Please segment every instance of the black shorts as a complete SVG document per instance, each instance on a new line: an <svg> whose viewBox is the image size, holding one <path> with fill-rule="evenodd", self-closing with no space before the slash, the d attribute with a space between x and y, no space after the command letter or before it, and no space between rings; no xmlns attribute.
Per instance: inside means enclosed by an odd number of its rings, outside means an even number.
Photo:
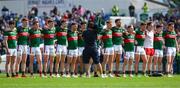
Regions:
<svg viewBox="0 0 180 88"><path fill-rule="evenodd" d="M97 48L93 47L85 47L85 49L83 51L83 62L84 64L88 64L90 59L92 58L94 63L95 64L99 64L100 62L100 60Z"/></svg>

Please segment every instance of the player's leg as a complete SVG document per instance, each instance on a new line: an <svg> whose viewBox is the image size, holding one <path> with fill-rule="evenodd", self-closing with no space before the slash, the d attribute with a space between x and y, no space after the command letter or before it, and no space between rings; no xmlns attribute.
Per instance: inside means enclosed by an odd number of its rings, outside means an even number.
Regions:
<svg viewBox="0 0 180 88"><path fill-rule="evenodd" d="M10 64L12 76L12 77L16 76L14 75L15 73L15 64L17 56L17 50L15 49L13 49L13 53L11 57L11 64Z"/></svg>
<svg viewBox="0 0 180 88"><path fill-rule="evenodd" d="M172 48L172 50L171 60L170 71L172 75L173 73L173 65L174 59L176 55L176 48Z"/></svg>
<svg viewBox="0 0 180 88"><path fill-rule="evenodd" d="M108 62L109 70L109 77L114 77L112 74L113 67L114 55L114 50L113 49L110 51L111 55L110 53Z"/></svg>
<svg viewBox="0 0 180 88"><path fill-rule="evenodd" d="M133 78L132 71L132 66L134 58L132 57L130 57L128 67L129 73L131 78L132 76Z"/></svg>
<svg viewBox="0 0 180 88"><path fill-rule="evenodd" d="M123 77L126 77L126 66L128 62L129 57L128 59L128 57L124 57L124 61L122 70L123 72ZM126 52L126 54L127 54L127 53Z"/></svg>
<svg viewBox="0 0 180 88"><path fill-rule="evenodd" d="M134 65L135 69L135 74L138 75L138 69L139 71L138 67L140 59L140 56L137 52L135 55L135 67Z"/></svg>
<svg viewBox="0 0 180 88"><path fill-rule="evenodd" d="M36 51L36 56L38 64L38 68L40 77L42 77L42 56L40 48L36 48L37 50L36 49L37 53Z"/></svg>
<svg viewBox="0 0 180 88"><path fill-rule="evenodd" d="M120 69L120 62L121 54L120 54L116 52L116 56L115 54L116 58L115 56L116 64L116 72L115 76L118 77L119 77Z"/></svg>
<svg viewBox="0 0 180 88"><path fill-rule="evenodd" d="M44 69L44 77L47 77L47 68L49 56L49 47L47 46L45 46L44 51L44 67L43 65Z"/></svg>
<svg viewBox="0 0 180 88"><path fill-rule="evenodd" d="M154 51L153 48L147 48L149 49L146 53L147 57L148 65L147 69L148 67L148 74L151 74L152 64ZM148 52L148 53L147 54L147 52Z"/></svg>
<svg viewBox="0 0 180 88"><path fill-rule="evenodd" d="M24 46L24 51L22 53L22 59L21 64L22 68L21 66L22 72L22 77L27 77L25 75L26 65L27 57L27 53L28 49L27 51L27 46Z"/></svg>
<svg viewBox="0 0 180 88"><path fill-rule="evenodd" d="M67 58L66 71L66 77L70 77L70 73L69 75L70 70L70 66L73 58L72 54L72 50L69 50L68 53Z"/></svg>
<svg viewBox="0 0 180 88"><path fill-rule="evenodd" d="M71 64L71 76L74 77L78 77L76 76L75 76L74 71L75 73L75 67L77 59L78 54L78 50L73 50L73 56Z"/></svg>
<svg viewBox="0 0 180 88"><path fill-rule="evenodd" d="M157 72L157 66L159 57L156 55L155 54L154 58L153 71L156 72Z"/></svg>
<svg viewBox="0 0 180 88"><path fill-rule="evenodd" d="M65 72L65 61L67 53L67 48L64 46L62 50L61 55L60 68L60 72L62 77L65 77L64 70Z"/></svg>
<svg viewBox="0 0 180 88"><path fill-rule="evenodd" d="M18 46L17 52L18 50L17 55L17 59L15 65L16 77L18 77L19 69L22 58L22 52L23 48L20 48L23 46Z"/></svg>
<svg viewBox="0 0 180 88"><path fill-rule="evenodd" d="M35 48L31 47L30 50L30 63L29 65L30 69L30 73L32 77L33 75L33 66L35 53Z"/></svg>
<svg viewBox="0 0 180 88"><path fill-rule="evenodd" d="M106 65L108 62L109 55L108 54L107 50L106 48L103 56L103 60L102 64L103 74L106 75Z"/></svg>
<svg viewBox="0 0 180 88"><path fill-rule="evenodd" d="M122 53L122 46L118 47L114 47L115 52L114 56L116 57L114 57L116 61L116 69L115 76L117 77L121 77L119 76L120 70L120 61ZM117 48L117 49L116 50L116 48Z"/></svg>
<svg viewBox="0 0 180 88"><path fill-rule="evenodd" d="M162 57L159 57L158 60L158 72L161 73L162 73Z"/></svg>
<svg viewBox="0 0 180 88"><path fill-rule="evenodd" d="M60 56L62 57L61 60L60 64L61 62L60 66L60 70L61 76L64 76L65 64L65 62L66 54L63 54Z"/></svg>
<svg viewBox="0 0 180 88"><path fill-rule="evenodd" d="M147 63L147 59L145 54L142 54L141 56L143 63L142 68L142 72L145 77L146 75L146 69Z"/></svg>
<svg viewBox="0 0 180 88"><path fill-rule="evenodd" d="M11 59L10 54L6 54L6 65L5 66L7 77L10 77L9 73L10 69L9 67L11 62Z"/></svg>
<svg viewBox="0 0 180 88"><path fill-rule="evenodd" d="M52 76L53 72L54 61L54 57L55 51L54 50L54 46L50 46L50 54L49 52L50 58L49 56L50 62L50 76Z"/></svg>
<svg viewBox="0 0 180 88"><path fill-rule="evenodd" d="M56 56L55 69L55 73L56 77L59 77L58 71L59 69L59 64L61 60L61 52L62 48L61 50L60 45L58 45L56 49Z"/></svg>

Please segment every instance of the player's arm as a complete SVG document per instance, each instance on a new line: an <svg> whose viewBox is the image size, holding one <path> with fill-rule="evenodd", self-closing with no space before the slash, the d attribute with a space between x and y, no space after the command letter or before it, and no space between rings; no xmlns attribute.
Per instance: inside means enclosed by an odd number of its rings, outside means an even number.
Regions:
<svg viewBox="0 0 180 88"><path fill-rule="evenodd" d="M4 34L4 42L7 53L9 54L8 44L7 40L8 42L8 36L6 31Z"/></svg>
<svg viewBox="0 0 180 88"><path fill-rule="evenodd" d="M179 52L179 47L177 39L177 38L176 36L175 40L176 44L176 51ZM176 35L177 36L177 33Z"/></svg>

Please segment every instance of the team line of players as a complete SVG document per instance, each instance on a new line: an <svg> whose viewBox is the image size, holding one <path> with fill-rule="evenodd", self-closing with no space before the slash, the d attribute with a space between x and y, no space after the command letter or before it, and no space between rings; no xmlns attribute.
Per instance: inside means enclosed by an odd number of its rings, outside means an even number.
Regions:
<svg viewBox="0 0 180 88"><path fill-rule="evenodd" d="M22 26L17 28L15 27L15 23L12 21L9 22L9 29L6 30L4 34L5 39L4 39L7 51L7 57L6 66L7 77L10 77L9 73L11 72L13 77L18 77L19 70L21 62L22 77L26 77L25 73L27 56L28 48L29 46L30 60L30 65L29 65L31 76L33 76L33 69L34 57L36 57L38 64L38 69L40 76L47 77L48 65L50 69L50 75L52 78L54 71L57 78L61 76L66 77L77 77L76 73L77 73L76 65L80 62L80 75L84 74L83 73L83 65L82 54L84 47L84 41L82 36L83 32L87 30L87 23L83 22L80 25L79 31L77 23L72 23L69 31L67 28L67 22L63 20L61 21L61 25L55 28L53 20L48 20L46 25L42 30L39 26L38 21L34 21L31 28L28 27L28 21L25 17L22 21ZM123 73L123 77L126 77L126 65L128 65L128 70L131 77L133 77L132 71L133 61L135 61L135 70L136 76L138 73L138 67L140 59L141 58L143 62L142 67L142 72L146 77L146 67L149 74L152 70L155 71L163 71L161 66L163 54L163 49L166 48L167 63L167 67L166 71L169 77L171 77L172 67L174 58L178 49L176 38L176 34L174 30L174 24L170 22L167 26L167 30L163 31L164 25L154 25L153 22L143 23L140 24L140 27L134 30L134 27L131 25L124 29L121 25L121 20L116 18L115 22L116 26L112 27L112 21L110 20L106 21L107 28L101 30L97 36L98 41L97 42L99 49L99 55L102 54L103 56L103 60L101 64L103 72L101 77L107 77L106 73L108 72L108 77L114 77L113 70L113 63L115 60L115 76L119 78L120 63L120 59L123 52L124 52L124 58L123 56L124 61L122 69ZM55 71L52 70L54 65L55 67ZM44 59L42 64L42 54ZM65 61L67 55L67 64ZM60 66L60 70L59 72L59 64ZM108 70L106 67L108 64ZM95 76L97 73L95 70ZM42 43L44 45L41 47ZM154 60L153 67L152 64ZM158 64L158 69L156 68ZM60 76L58 73L60 72ZM92 64L92 62L89 63ZM55 60L55 65L54 64Z"/></svg>

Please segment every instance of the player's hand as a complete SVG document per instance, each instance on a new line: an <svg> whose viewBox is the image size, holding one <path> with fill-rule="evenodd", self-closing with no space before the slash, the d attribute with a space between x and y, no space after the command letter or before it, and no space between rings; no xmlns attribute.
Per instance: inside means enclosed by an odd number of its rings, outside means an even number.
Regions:
<svg viewBox="0 0 180 88"><path fill-rule="evenodd" d="M178 46L177 45L176 50L178 53L180 48Z"/></svg>
<svg viewBox="0 0 180 88"><path fill-rule="evenodd" d="M126 32L123 33L126 35L130 34L126 31Z"/></svg>
<svg viewBox="0 0 180 88"><path fill-rule="evenodd" d="M163 49L167 49L166 48L163 44Z"/></svg>

